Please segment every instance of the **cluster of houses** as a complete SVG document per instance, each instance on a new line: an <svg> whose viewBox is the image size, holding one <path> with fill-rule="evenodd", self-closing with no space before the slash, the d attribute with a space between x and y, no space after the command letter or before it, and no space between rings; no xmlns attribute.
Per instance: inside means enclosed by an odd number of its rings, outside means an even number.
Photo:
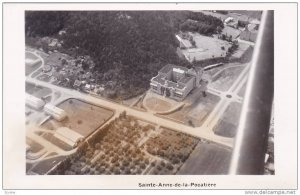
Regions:
<svg viewBox="0 0 300 195"><path fill-rule="evenodd" d="M257 35L260 23L259 19L252 18L248 16L244 15L231 13L226 19L223 19L224 25L224 29L222 33L226 35L231 35L233 39L239 38L246 41L255 42L256 40Z"/></svg>
<svg viewBox="0 0 300 195"><path fill-rule="evenodd" d="M89 56L82 56L76 59L71 59L68 55L57 52L53 52L48 58L49 59L43 67L42 72L52 78L52 84L63 85L86 92L90 93L99 94L104 90L104 86L96 84L95 80L91 71L95 65ZM86 69L83 68L83 64L88 64Z"/></svg>

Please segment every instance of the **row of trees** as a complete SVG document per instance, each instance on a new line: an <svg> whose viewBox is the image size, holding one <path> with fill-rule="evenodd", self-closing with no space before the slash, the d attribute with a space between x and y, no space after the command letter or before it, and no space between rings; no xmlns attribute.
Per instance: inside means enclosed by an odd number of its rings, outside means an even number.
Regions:
<svg viewBox="0 0 300 195"><path fill-rule="evenodd" d="M184 31L188 31L197 32L204 35L208 35L209 36L213 34L220 33L224 27L224 26L223 22L219 19L215 17L208 15L206 15L200 12L188 12L187 16L186 17L186 21L181 24L180 25L180 30Z"/></svg>
<svg viewBox="0 0 300 195"><path fill-rule="evenodd" d="M178 165L183 163L188 157L190 153L199 141L198 139L192 137L185 134L180 133L176 133L171 130L168 130L164 129L159 137L151 138L146 142L145 147L147 151L148 152L153 155L157 155L171 162L175 165L177 164Z"/></svg>

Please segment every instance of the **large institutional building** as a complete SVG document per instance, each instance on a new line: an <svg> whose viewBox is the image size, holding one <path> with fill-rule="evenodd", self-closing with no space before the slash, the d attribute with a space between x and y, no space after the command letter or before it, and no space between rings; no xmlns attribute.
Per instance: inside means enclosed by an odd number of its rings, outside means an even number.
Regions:
<svg viewBox="0 0 300 195"><path fill-rule="evenodd" d="M176 100L181 101L188 95L190 91L196 87L198 87L201 85L200 83L203 72L203 68L193 68L189 69L184 67L168 64L162 68L158 73L158 75L152 78L151 81L150 86L152 91L159 94Z"/></svg>

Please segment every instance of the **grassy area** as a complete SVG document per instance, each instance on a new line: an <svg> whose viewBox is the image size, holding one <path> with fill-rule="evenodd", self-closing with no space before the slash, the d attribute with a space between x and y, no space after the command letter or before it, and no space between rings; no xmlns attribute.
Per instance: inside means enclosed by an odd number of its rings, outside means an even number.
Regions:
<svg viewBox="0 0 300 195"><path fill-rule="evenodd" d="M71 99L66 100L57 106L62 109L67 113L68 117L64 120L60 122L53 119L51 119L42 124L42 127L53 130L60 127L67 127L75 131L85 137L89 135L103 124L113 116L113 111L105 108L76 99L71 98Z"/></svg>
<svg viewBox="0 0 300 195"><path fill-rule="evenodd" d="M232 85L242 71L244 67L243 66L239 66L237 67L229 67L221 71L217 75L213 77L211 83L209 84L210 86L211 87L224 92L228 90Z"/></svg>
<svg viewBox="0 0 300 195"><path fill-rule="evenodd" d="M67 158L66 156L58 156L60 157L56 157L49 159L38 162L39 163L35 165L31 170L32 172L42 175L46 174L48 171L52 169L52 168L63 160Z"/></svg>
<svg viewBox="0 0 300 195"><path fill-rule="evenodd" d="M236 134L236 132L239 120L241 109L241 104L236 102L234 102L229 105L219 122L214 129L214 132L215 134L227 137L234 137Z"/></svg>
<svg viewBox="0 0 300 195"><path fill-rule="evenodd" d="M39 61L33 65L30 65L30 63L34 61L39 60L39 58L33 54L29 52L25 52L25 75L27 76L29 75L36 70L43 64L41 63L43 62Z"/></svg>
<svg viewBox="0 0 300 195"><path fill-rule="evenodd" d="M48 141L55 145L63 150L67 151L72 150L72 146L69 145L63 141L58 138L56 138L53 134L49 133L45 133L40 137L42 137Z"/></svg>
<svg viewBox="0 0 300 195"><path fill-rule="evenodd" d="M183 123L187 125L198 126L196 127L201 126L207 117L214 108L216 104L220 101L219 97L210 93L205 93L208 95L204 98L202 94L197 88L187 99L193 99L191 104L188 105L179 110L167 115L159 115L162 117L166 118Z"/></svg>
<svg viewBox="0 0 300 195"><path fill-rule="evenodd" d="M213 58L224 57L226 56L226 52L231 45L229 42L215 38L210 37L201 35L197 33L193 33L193 39L195 40L197 48L195 49L182 50L182 51L192 62L195 58L196 61L201 61L207 59Z"/></svg>
<svg viewBox="0 0 300 195"><path fill-rule="evenodd" d="M245 83L241 88L238 93L238 94L240 97L244 97L246 88L246 84L248 83Z"/></svg>
<svg viewBox="0 0 300 195"><path fill-rule="evenodd" d="M25 89L26 93L30 94L38 98L40 98L50 95L52 92L52 90L48 88L35 85L30 83L26 83L25 85Z"/></svg>
<svg viewBox="0 0 300 195"><path fill-rule="evenodd" d="M167 101L165 101L159 98L156 98L154 95L153 97L147 98L147 100L145 102L147 107L154 111L159 112L167 111L171 109L172 108L172 104Z"/></svg>
<svg viewBox="0 0 300 195"><path fill-rule="evenodd" d="M177 175L218 175L227 174L228 172L230 161L231 155L231 151L216 144L210 143L206 143L200 142L195 148L181 168L177 173Z"/></svg>
<svg viewBox="0 0 300 195"><path fill-rule="evenodd" d="M29 138L26 138L26 143L30 146L30 150L32 153L36 153L43 149L44 147L38 143L33 140Z"/></svg>

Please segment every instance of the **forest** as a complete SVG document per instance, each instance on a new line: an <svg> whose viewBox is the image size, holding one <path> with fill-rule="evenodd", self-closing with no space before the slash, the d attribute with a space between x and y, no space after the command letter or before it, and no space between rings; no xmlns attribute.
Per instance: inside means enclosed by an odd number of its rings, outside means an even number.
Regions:
<svg viewBox="0 0 300 195"><path fill-rule="evenodd" d="M190 20L197 21L197 27L196 31L202 34L209 35L216 33L223 28L223 24L221 20L198 12L184 11L91 11L72 11L68 12L64 11L26 11L25 16L25 31L27 40L41 38L46 36L58 38L63 44L59 52L70 54L73 57L84 55L88 55L93 59L95 66L92 71L97 81L104 83L112 81L107 90L113 90L112 96L115 98L125 99L132 95L142 93L149 88L149 80L156 75L158 70L168 63L171 63L183 66L190 66L189 62L178 57L176 50L179 44L175 38L174 34L180 30L190 30L191 26L185 22ZM61 30L66 32L62 35L58 35Z"/></svg>

